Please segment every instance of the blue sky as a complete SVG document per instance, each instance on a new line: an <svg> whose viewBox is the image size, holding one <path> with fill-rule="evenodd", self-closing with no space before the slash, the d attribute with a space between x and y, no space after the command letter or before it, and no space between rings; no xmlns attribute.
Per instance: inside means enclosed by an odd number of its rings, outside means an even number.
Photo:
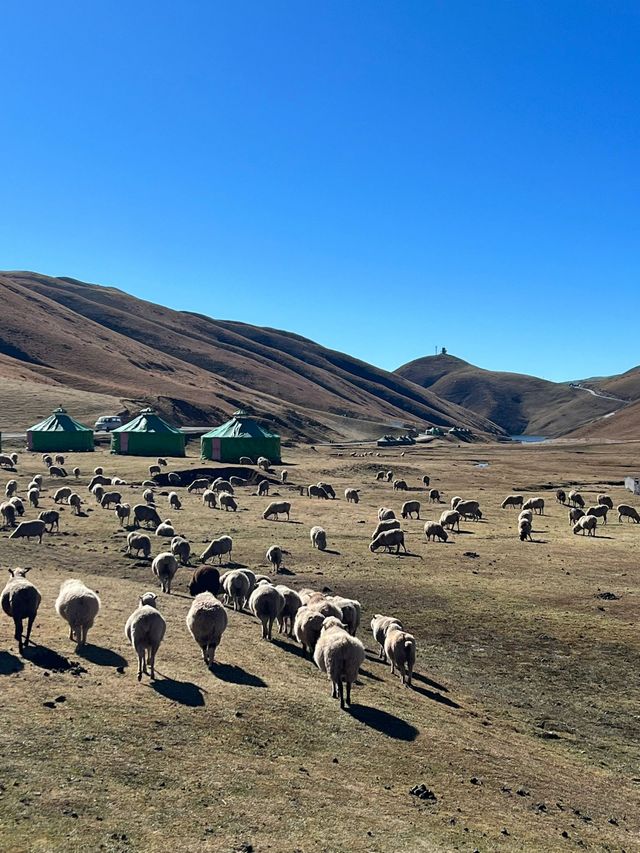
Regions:
<svg viewBox="0 0 640 853"><path fill-rule="evenodd" d="M434 350L436 344L483 367L527 372L558 380L619 372L640 363L637 341L640 229L640 7L636 2L423 0L412 2L274 0L214 2L22 1L1 6L0 109L0 269L29 269L111 285L172 307L294 331L389 369Z"/></svg>

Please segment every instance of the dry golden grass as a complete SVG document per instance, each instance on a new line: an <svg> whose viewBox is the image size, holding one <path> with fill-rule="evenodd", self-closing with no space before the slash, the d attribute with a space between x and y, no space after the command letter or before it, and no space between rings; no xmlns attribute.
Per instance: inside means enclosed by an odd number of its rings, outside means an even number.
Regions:
<svg viewBox="0 0 640 853"><path fill-rule="evenodd" d="M637 561L640 525L610 523L595 540L571 535L564 509L540 485L576 481L590 498L605 488L617 502L634 500L619 487L603 487L633 467L635 446L609 447L417 447L359 459L332 449L286 451L291 483L333 482L339 500L321 503L280 486L275 490L292 495L292 524L262 521L261 512L268 500L238 489L239 513L204 510L198 497L185 495L182 512L161 511L192 541L196 554L213 535L232 534L235 562L266 572L265 551L274 542L291 551L282 582L356 596L365 606L360 634L369 650L351 711L340 712L326 680L288 639L263 642L255 618L231 612L213 673L208 672L186 628L188 569L179 570L174 594L158 600L169 627L158 657L158 681L136 683L134 657L122 629L141 592L157 587L147 562L126 558L114 514L94 507L81 519L63 510L60 535L47 536L42 546L0 538L1 566L28 565L44 599L33 635L36 645L20 660L8 618L0 614L0 848L4 851L235 851L371 851L494 850L640 850L638 673L640 653ZM405 689L377 659L367 623L376 611L398 615L419 640L415 689ZM84 654L76 652L52 606L60 584L71 573L99 590L104 605ZM430 506L418 480L426 472L448 501L454 494L479 498L485 514L482 523L467 522L449 545L424 542L423 523L444 508ZM407 496L423 500L422 520L405 522L410 556L372 555L367 548L379 505L398 507ZM516 537L517 512L499 510L500 500L516 487L546 496L547 513L535 523L534 543L520 543ZM93 465L140 482L150 461L100 453L68 456L83 468L82 493ZM373 480L376 470L391 468L415 489L405 496ZM308 531L315 522L326 527L331 554L311 550ZM17 476L22 490L41 465L39 457L22 454ZM438 802L429 805L408 793L419 782L434 790ZM360 505L347 505L342 494L347 485L363 489ZM171 460L171 467L200 467L199 459ZM124 491L132 504L142 498L139 487ZM58 483L46 482L45 509ZM619 600L597 599L601 592L614 592ZM166 548L167 540L155 540L154 554Z"/></svg>

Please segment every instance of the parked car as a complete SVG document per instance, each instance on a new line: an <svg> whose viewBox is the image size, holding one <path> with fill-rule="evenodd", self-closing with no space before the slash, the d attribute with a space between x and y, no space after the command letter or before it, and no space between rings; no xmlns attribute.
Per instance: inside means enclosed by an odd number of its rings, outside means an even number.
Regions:
<svg viewBox="0 0 640 853"><path fill-rule="evenodd" d="M123 425L123 419L119 416L101 416L96 422L94 426L94 431L99 432L104 431L109 432Z"/></svg>

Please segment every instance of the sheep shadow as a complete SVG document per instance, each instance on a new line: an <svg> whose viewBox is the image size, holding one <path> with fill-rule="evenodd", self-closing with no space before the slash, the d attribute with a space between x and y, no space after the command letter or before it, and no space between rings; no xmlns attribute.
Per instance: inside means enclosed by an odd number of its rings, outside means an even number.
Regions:
<svg viewBox="0 0 640 853"><path fill-rule="evenodd" d="M288 642L283 639L284 635L272 638L272 644L276 646L284 651L294 655L307 661L312 660L307 654L304 649L296 644L292 640Z"/></svg>
<svg viewBox="0 0 640 853"><path fill-rule="evenodd" d="M349 706L348 712L353 718L373 729L394 739L409 742L414 741L419 733L417 728L401 718L380 709L361 704Z"/></svg>
<svg viewBox="0 0 640 853"><path fill-rule="evenodd" d="M64 672L70 670L76 665L67 658L55 651L43 645L35 645L31 642L28 646L24 647L23 653L23 657L34 665L44 669L60 672Z"/></svg>
<svg viewBox="0 0 640 853"><path fill-rule="evenodd" d="M102 666L119 667L128 667L128 661L118 653L113 650L91 644L88 644L76 650L78 656L87 661L96 665Z"/></svg>
<svg viewBox="0 0 640 853"><path fill-rule="evenodd" d="M8 651L0 650L0 675L9 675L18 672L24 668L24 665L20 658Z"/></svg>
<svg viewBox="0 0 640 853"><path fill-rule="evenodd" d="M182 682L163 676L161 680L156 680L150 683L151 688L157 693L170 700L189 707L203 707L205 703L202 689L196 685L190 682Z"/></svg>
<svg viewBox="0 0 640 853"><path fill-rule="evenodd" d="M339 556L341 552L337 551L337 550L325 548L323 552L322 553L328 554L335 555Z"/></svg>
<svg viewBox="0 0 640 853"><path fill-rule="evenodd" d="M461 705L449 698L426 688L415 685L417 684L412 684L411 689L415 692L431 700L453 709L460 709Z"/></svg>
<svg viewBox="0 0 640 853"><path fill-rule="evenodd" d="M280 566L280 567L279 571L275 574L280 575L294 576L296 573L292 570L291 570L284 566Z"/></svg>
<svg viewBox="0 0 640 853"><path fill-rule="evenodd" d="M263 679L256 675L245 670L241 667L236 665L214 662L213 666L210 668L210 672L217 678L228 683L258 688L266 688L267 684Z"/></svg>
<svg viewBox="0 0 640 853"><path fill-rule="evenodd" d="M382 682L385 680L377 675L369 671L364 669L361 667L359 671L359 674L365 677L375 681Z"/></svg>
<svg viewBox="0 0 640 853"><path fill-rule="evenodd" d="M418 681L432 687L438 691L448 693L448 688L441 684L420 673L414 671L412 675L412 681Z"/></svg>

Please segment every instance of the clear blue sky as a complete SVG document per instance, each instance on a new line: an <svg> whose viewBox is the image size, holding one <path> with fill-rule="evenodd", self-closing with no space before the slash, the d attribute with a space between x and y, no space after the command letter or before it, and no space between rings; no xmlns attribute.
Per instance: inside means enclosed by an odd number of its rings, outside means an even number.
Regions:
<svg viewBox="0 0 640 853"><path fill-rule="evenodd" d="M451 352L487 368L516 370L561 379L619 372L640 363L637 340L640 232L640 7L637 2L577 0L432 1L290 0L145 2L20 0L0 7L0 156L0 269L28 269L108 284L172 307L291 330L390 369L444 344Z"/></svg>

